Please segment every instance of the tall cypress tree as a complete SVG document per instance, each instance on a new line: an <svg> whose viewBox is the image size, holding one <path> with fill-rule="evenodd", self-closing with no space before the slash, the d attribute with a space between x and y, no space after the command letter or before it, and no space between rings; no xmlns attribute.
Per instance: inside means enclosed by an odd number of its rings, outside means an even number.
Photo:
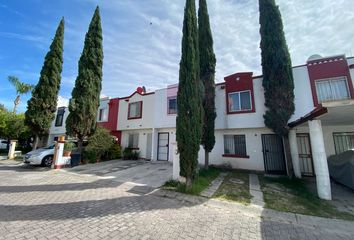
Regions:
<svg viewBox="0 0 354 240"><path fill-rule="evenodd" d="M49 130L52 121L53 121L57 103L58 93L60 88L61 76L63 61L63 50L64 28L64 17L60 22L49 51L45 57L44 64L41 71L39 81L32 92L32 96L28 103L27 110L25 113L25 123L35 135L35 142L32 149L36 149L38 144L39 136L47 134Z"/></svg>
<svg viewBox="0 0 354 240"><path fill-rule="evenodd" d="M294 99L294 84L291 60L284 34L281 16L278 6L277 7L274 0L259 0L261 45L260 43L262 59L263 81L263 86L265 94L265 104L267 110L264 116L265 125L271 129L285 140L286 153L289 167L291 165L290 156L288 148L288 122L295 110Z"/></svg>
<svg viewBox="0 0 354 240"><path fill-rule="evenodd" d="M202 107L199 72L199 59L198 36L197 22L195 0L186 0L186 3L184 13L183 32L182 43L182 55L180 63L179 78L179 83L177 100L178 108L178 113L176 121L176 137L178 148L180 155L180 174L186 178L186 183L187 189L190 189L196 174L198 161L198 154L202 132Z"/></svg>
<svg viewBox="0 0 354 240"><path fill-rule="evenodd" d="M69 104L69 110L70 112L66 121L66 129L68 135L77 136L79 152L82 153L82 145L84 138L91 135L96 128L96 124L97 110L99 106L99 102L102 80L103 53L101 20L100 16L99 7L97 6L89 26L88 32L86 33L83 51L80 58L78 66L78 75L76 79L75 86L72 92L72 97Z"/></svg>
<svg viewBox="0 0 354 240"><path fill-rule="evenodd" d="M199 45L200 67L200 77L202 82L204 86L204 97L203 102L204 114L202 143L205 151L205 168L208 169L209 163L209 154L212 150L215 144L215 134L214 136L216 114L215 109L215 70L216 60L213 48L213 39L210 24L208 11L207 4L206 0L199 0L198 22L199 38Z"/></svg>

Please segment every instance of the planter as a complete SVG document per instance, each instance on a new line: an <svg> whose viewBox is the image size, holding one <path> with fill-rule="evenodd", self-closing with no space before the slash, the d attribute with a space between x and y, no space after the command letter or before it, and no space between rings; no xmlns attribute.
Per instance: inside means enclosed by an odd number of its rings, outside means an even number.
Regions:
<svg viewBox="0 0 354 240"><path fill-rule="evenodd" d="M63 156L66 157L70 157L71 155L71 151L65 151L64 149Z"/></svg>

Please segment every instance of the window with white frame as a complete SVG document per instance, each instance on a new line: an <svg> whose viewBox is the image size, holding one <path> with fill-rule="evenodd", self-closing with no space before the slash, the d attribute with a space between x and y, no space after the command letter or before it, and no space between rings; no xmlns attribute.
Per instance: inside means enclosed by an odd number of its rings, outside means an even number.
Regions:
<svg viewBox="0 0 354 240"><path fill-rule="evenodd" d="M324 79L320 80L316 80L316 90L319 104L320 103L330 101L341 100L350 98L349 90L348 89L348 85L346 77L337 77L339 78Z"/></svg>
<svg viewBox="0 0 354 240"><path fill-rule="evenodd" d="M100 122L109 120L108 119L108 113L107 109L103 108L101 108L100 110L99 108L98 117L98 121Z"/></svg>
<svg viewBox="0 0 354 240"><path fill-rule="evenodd" d="M333 133L333 134L335 149L336 154L339 154L346 151L350 150L354 150L354 132L349 133L345 132L340 132L342 133Z"/></svg>
<svg viewBox="0 0 354 240"><path fill-rule="evenodd" d="M128 148L138 148L139 144L139 133L130 133L129 135L128 144Z"/></svg>
<svg viewBox="0 0 354 240"><path fill-rule="evenodd" d="M245 135L224 135L224 154L227 155L247 156L246 145L246 139Z"/></svg>
<svg viewBox="0 0 354 240"><path fill-rule="evenodd" d="M63 124L63 120L64 118L65 108L63 107L59 108L58 108L55 122L55 126L58 127L62 126Z"/></svg>
<svg viewBox="0 0 354 240"><path fill-rule="evenodd" d="M138 101L140 102L135 102L129 103L128 112L128 118L131 119L137 118L141 118L142 114L142 101Z"/></svg>
<svg viewBox="0 0 354 240"><path fill-rule="evenodd" d="M228 96L229 106L229 112L236 112L243 111L252 110L251 95L251 91L249 90L245 91L243 91L231 93L230 92Z"/></svg>
<svg viewBox="0 0 354 240"><path fill-rule="evenodd" d="M177 112L177 97L172 97L168 98L168 114L176 114Z"/></svg>

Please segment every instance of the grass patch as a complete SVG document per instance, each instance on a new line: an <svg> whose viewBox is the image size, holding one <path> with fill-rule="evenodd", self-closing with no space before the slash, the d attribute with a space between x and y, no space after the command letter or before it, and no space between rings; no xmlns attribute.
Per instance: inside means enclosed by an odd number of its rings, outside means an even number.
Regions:
<svg viewBox="0 0 354 240"><path fill-rule="evenodd" d="M195 195L199 195L203 190L207 188L214 179L220 174L220 170L216 168L210 166L208 170L202 169L199 172L198 176L195 180L191 189L187 191L186 189L186 185L183 183L177 182L179 181L171 180L167 181L162 187L163 189L176 191L178 192L190 194Z"/></svg>
<svg viewBox="0 0 354 240"><path fill-rule="evenodd" d="M251 196L249 192L249 175L248 173L240 172L232 172L227 175L219 188L214 195L214 197L227 200L236 201L246 205L250 204L251 198Z"/></svg>
<svg viewBox="0 0 354 240"><path fill-rule="evenodd" d="M279 211L297 213L306 215L310 215L329 218L341 219L354 221L354 215L344 212L339 211L327 201L319 199L314 193L309 190L304 181L299 179L277 178L268 178L263 176L259 176L262 191L263 191L265 203L265 207Z"/></svg>

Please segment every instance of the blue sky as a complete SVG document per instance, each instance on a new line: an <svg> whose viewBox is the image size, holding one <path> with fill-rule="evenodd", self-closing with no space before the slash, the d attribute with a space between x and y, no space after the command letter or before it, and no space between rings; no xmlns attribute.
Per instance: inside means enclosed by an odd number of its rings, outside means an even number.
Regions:
<svg viewBox="0 0 354 240"><path fill-rule="evenodd" d="M102 95L114 97L129 95L139 86L145 86L150 91L178 82L178 67L180 56L181 33L185 0L18 0L0 0L0 102L12 109L15 92L7 80L7 75L16 75L24 82L36 84L38 80L43 61L61 17L65 16L64 62L60 95L62 101L69 100L77 73L77 65L83 46L83 40L96 5L100 5L104 43L104 70ZM303 64L309 56L316 53L325 56L340 54L354 55L354 30L352 26L354 21L354 0L348 0L289 0L276 0L282 13L287 41L294 65ZM208 2L217 60L216 81L221 82L224 76L240 71L252 71L256 74L261 74L259 42L258 5L256 0L209 0ZM18 111L25 111L29 95L23 97Z"/></svg>

